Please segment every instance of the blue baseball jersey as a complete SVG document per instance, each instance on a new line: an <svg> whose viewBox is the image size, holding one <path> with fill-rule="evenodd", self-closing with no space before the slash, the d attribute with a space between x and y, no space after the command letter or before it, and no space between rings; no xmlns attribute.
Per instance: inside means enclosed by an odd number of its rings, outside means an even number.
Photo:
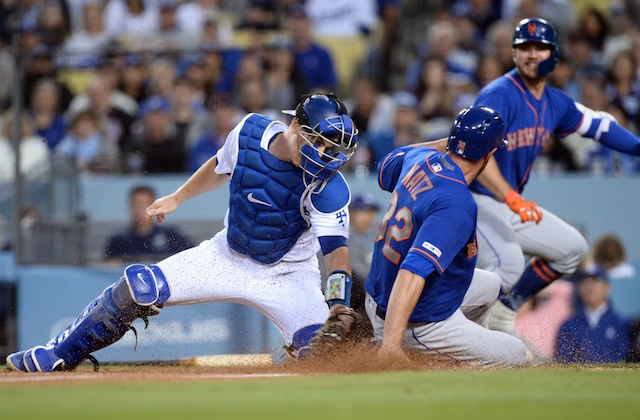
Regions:
<svg viewBox="0 0 640 420"><path fill-rule="evenodd" d="M366 291L373 297L381 309L386 311L391 291L399 270L405 269L422 277L427 281L409 322L436 322L448 318L459 307L470 284L475 266L477 253L476 230L477 206L471 195L461 169L447 156L427 147L415 147L408 146L396 150L390 154L378 165L378 180L381 188L392 192L392 198L376 235L372 265L365 286Z"/></svg>
<svg viewBox="0 0 640 420"><path fill-rule="evenodd" d="M545 86L541 100L536 99L524 84L517 71L513 69L481 90L474 104L491 107L505 120L505 134L509 146L497 150L494 156L502 174L514 190L522 192L529 177L532 164L548 143L552 135L562 137L579 130L584 118L583 112L578 109L573 99L561 90L553 87ZM487 195L492 194L476 181L470 185L470 190Z"/></svg>

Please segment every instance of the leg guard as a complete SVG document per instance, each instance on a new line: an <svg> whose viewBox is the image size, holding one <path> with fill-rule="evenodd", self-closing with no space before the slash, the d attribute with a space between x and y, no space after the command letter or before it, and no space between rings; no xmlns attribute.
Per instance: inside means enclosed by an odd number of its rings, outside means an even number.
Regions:
<svg viewBox="0 0 640 420"><path fill-rule="evenodd" d="M322 324L315 324L300 329L294 333L292 344L284 347L290 357L295 360L302 359L308 355L310 350L310 344L311 340L322 326Z"/></svg>
<svg viewBox="0 0 640 420"><path fill-rule="evenodd" d="M161 308L170 295L169 285L160 269L156 266L138 265L127 266L123 277L111 286L104 290L102 294L90 303L76 320L60 334L44 346L38 346L32 349L9 356L6 361L11 360L11 367L28 372L46 372L54 370L72 370L92 353L117 341L130 329L133 321L138 318L143 318L148 325L147 317L159 314ZM18 363L17 358L23 352L23 364Z"/></svg>

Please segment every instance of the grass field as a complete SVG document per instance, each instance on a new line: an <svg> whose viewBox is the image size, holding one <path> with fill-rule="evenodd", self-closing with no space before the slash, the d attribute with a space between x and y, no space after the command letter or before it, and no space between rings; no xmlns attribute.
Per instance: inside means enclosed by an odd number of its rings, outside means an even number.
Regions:
<svg viewBox="0 0 640 420"><path fill-rule="evenodd" d="M459 419L640 419L640 365L600 367L542 367L507 370L455 370L375 372L350 374L325 374L281 376L253 375L223 375L210 369L134 367L121 374L116 368L94 373L87 371L33 375L10 373L0 373L0 419L103 419L131 418L150 419L177 418L246 419Z"/></svg>

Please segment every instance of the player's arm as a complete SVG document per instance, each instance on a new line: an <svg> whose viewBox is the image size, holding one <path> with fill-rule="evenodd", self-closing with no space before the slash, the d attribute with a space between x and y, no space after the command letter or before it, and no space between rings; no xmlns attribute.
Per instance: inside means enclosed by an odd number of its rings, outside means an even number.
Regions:
<svg viewBox="0 0 640 420"><path fill-rule="evenodd" d="M583 114L582 122L575 132L583 136L589 137L614 150L631 155L640 156L640 140L632 133L618 124L614 117L605 112L599 111L595 111L575 101L576 108Z"/></svg>
<svg viewBox="0 0 640 420"><path fill-rule="evenodd" d="M378 354L380 358L392 360L406 360L406 356L402 349L403 338L411 315L425 286L425 279L419 275L405 269L400 269L391 291L386 313L384 329L383 330L383 341Z"/></svg>
<svg viewBox="0 0 640 420"><path fill-rule="evenodd" d="M156 200L146 211L146 216L149 221L155 216L160 225L164 219L165 215L173 212L185 201L217 188L225 184L231 177L227 174L220 174L215 172L218 157L214 156L204 164L181 186L171 194Z"/></svg>
<svg viewBox="0 0 640 420"><path fill-rule="evenodd" d="M154 215L161 224L166 214L171 213L177 209L182 202L218 188L226 183L229 179L237 163L237 158L239 147L239 133L246 120L252 114L249 114L229 133L222 148L211 158L207 161L181 186L173 193L157 200L147 209L146 216L148 220L152 219Z"/></svg>
<svg viewBox="0 0 640 420"><path fill-rule="evenodd" d="M542 217L542 213L535 202L525 199L516 191L512 187L506 180L502 174L498 165L494 157L492 156L484 169L476 180L491 193L496 199L504 201L512 211L520 216L522 224L529 221L541 222Z"/></svg>

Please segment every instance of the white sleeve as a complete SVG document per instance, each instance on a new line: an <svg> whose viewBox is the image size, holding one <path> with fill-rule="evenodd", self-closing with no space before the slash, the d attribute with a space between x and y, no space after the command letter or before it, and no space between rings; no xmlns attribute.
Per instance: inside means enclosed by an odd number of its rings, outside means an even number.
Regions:
<svg viewBox="0 0 640 420"><path fill-rule="evenodd" d="M350 220L348 207L348 203L338 210L327 213L322 212L315 207L312 202L309 194L305 199L305 204L306 209L309 209L309 217L312 231L316 237L331 236L341 236L348 239L349 237L349 230Z"/></svg>
<svg viewBox="0 0 640 420"><path fill-rule="evenodd" d="M247 115L228 135L222 148L218 150L216 155L217 161L215 172L219 174L232 174L237 163L239 147L239 132L249 115Z"/></svg>

